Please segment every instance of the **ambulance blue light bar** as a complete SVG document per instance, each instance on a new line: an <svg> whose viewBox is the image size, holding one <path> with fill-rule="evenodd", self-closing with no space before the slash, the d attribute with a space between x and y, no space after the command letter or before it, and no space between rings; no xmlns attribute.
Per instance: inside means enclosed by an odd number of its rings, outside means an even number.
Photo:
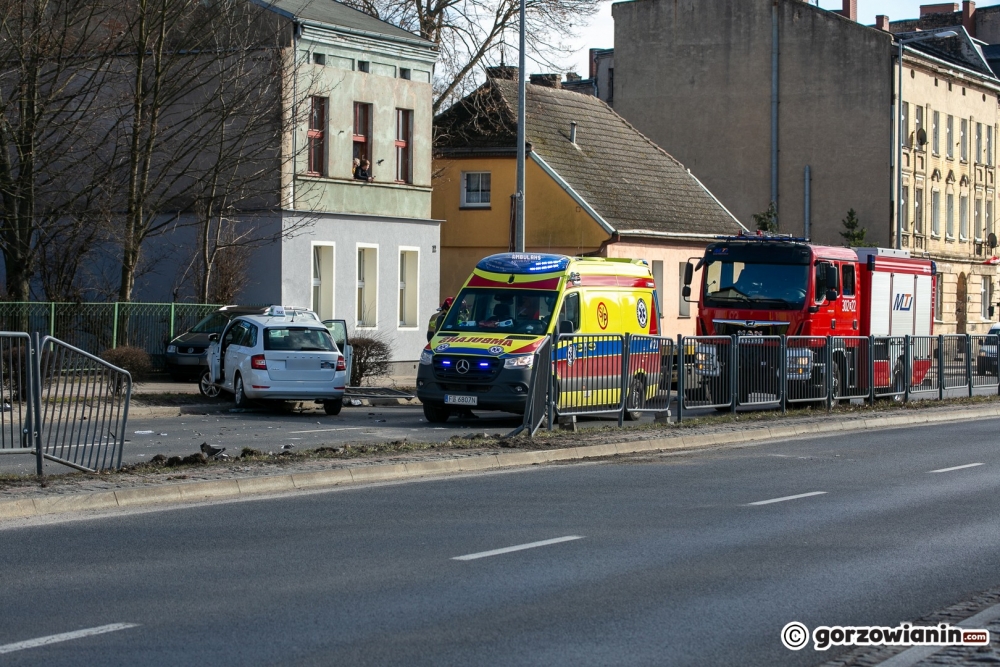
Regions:
<svg viewBox="0 0 1000 667"><path fill-rule="evenodd" d="M484 258L477 265L477 269L494 273L519 274L527 274L546 273L560 271L565 271L569 264L570 260L568 256L552 254L514 253L501 253Z"/></svg>

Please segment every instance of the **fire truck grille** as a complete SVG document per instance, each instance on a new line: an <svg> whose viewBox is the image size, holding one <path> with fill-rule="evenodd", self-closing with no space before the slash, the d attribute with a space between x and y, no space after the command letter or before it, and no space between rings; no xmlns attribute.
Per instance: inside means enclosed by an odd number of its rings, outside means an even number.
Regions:
<svg viewBox="0 0 1000 667"><path fill-rule="evenodd" d="M747 321L724 321L716 320L713 322L716 335L722 335L763 336L782 335L786 334L789 324L788 322L762 322L749 320Z"/></svg>

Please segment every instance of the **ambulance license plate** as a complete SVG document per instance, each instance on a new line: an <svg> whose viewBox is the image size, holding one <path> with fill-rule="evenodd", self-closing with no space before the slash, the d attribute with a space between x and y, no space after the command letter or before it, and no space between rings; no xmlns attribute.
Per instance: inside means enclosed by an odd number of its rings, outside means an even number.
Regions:
<svg viewBox="0 0 1000 667"><path fill-rule="evenodd" d="M445 404L456 405L469 405L473 406L477 405L478 397L476 396L448 395L445 395Z"/></svg>

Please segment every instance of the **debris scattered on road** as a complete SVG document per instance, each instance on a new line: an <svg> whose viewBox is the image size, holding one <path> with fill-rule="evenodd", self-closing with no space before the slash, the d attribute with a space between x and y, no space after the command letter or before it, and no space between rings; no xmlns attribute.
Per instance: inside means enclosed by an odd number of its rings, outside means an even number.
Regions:
<svg viewBox="0 0 1000 667"><path fill-rule="evenodd" d="M294 445L290 444L284 444L286 445L282 445L281 448L283 450L289 450L294 448Z"/></svg>
<svg viewBox="0 0 1000 667"><path fill-rule="evenodd" d="M166 436L169 434L165 433L161 433L158 435L162 436Z"/></svg>
<svg viewBox="0 0 1000 667"><path fill-rule="evenodd" d="M134 432L134 434L141 435L152 435L154 431L150 430L139 430Z"/></svg>
<svg viewBox="0 0 1000 667"><path fill-rule="evenodd" d="M200 447L201 453L205 456L212 458L216 458L225 451L225 447L220 448L210 445L205 441Z"/></svg>
<svg viewBox="0 0 1000 667"><path fill-rule="evenodd" d="M388 420L384 419L379 419L374 421L376 421L376 423L384 423Z"/></svg>
<svg viewBox="0 0 1000 667"><path fill-rule="evenodd" d="M360 399L351 399L350 401L350 405L355 406L361 406L364 402Z"/></svg>

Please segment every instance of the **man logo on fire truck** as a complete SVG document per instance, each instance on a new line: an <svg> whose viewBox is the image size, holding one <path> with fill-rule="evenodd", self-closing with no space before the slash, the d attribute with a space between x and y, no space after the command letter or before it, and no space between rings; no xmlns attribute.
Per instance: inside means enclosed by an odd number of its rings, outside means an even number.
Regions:
<svg viewBox="0 0 1000 667"><path fill-rule="evenodd" d="M893 309L899 311L910 311L912 303L912 295L900 293L896 295Z"/></svg>

